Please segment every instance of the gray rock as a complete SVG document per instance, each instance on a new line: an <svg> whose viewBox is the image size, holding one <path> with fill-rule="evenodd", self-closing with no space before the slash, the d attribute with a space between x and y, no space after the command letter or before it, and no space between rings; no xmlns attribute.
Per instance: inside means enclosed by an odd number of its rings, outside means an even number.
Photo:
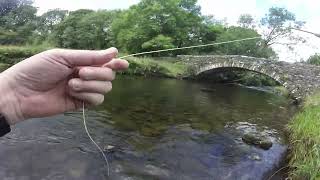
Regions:
<svg viewBox="0 0 320 180"><path fill-rule="evenodd" d="M243 135L242 139L245 143L250 145L254 145L262 149L267 150L271 148L273 144L271 140L270 140L266 137L262 136L258 134L250 133L246 133L248 134Z"/></svg>

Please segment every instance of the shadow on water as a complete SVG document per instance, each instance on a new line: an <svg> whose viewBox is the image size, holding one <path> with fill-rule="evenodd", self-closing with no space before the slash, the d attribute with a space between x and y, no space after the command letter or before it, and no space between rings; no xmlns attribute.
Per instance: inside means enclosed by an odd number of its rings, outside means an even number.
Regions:
<svg viewBox="0 0 320 180"><path fill-rule="evenodd" d="M287 148L284 133L285 125L295 111L295 107L291 105L289 99L262 91L231 85L206 84L164 79L121 78L115 82L113 91L107 95L104 104L87 112L89 129L97 143L105 148L111 163L111 179L229 179L263 179L271 174L280 164ZM0 163L0 177L22 180L51 179L55 180L66 179L88 180L99 179L106 179L106 171L103 160L84 132L80 111L38 120L30 120L16 126L11 134L1 139L1 145L0 152L2 159ZM245 132L257 132L265 134L272 140L273 146L268 150L263 150L243 143L241 138Z"/></svg>

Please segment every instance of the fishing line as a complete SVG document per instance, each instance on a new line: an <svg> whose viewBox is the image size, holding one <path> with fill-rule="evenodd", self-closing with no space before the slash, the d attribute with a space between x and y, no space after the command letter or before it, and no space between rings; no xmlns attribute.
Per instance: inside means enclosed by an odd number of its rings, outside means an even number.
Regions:
<svg viewBox="0 0 320 180"><path fill-rule="evenodd" d="M110 173L110 168L108 160L105 154L102 149L93 139L90 134L88 130L86 121L85 108L85 103L83 102L82 112L83 120L84 127L87 134L87 135L94 145L98 148L104 159L106 163L107 167L107 174L109 177Z"/></svg>
<svg viewBox="0 0 320 180"><path fill-rule="evenodd" d="M256 39L260 39L262 37L256 36L258 37L245 38L243 39L233 40L221 42L206 44L196 45L194 46L182 47L167 49L158 50L145 52L137 53L124 56L120 57L120 59L142 55L149 54L157 53L162 52L166 52L180 50L198 48L212 46L218 45L227 44L238 42L247 41ZM83 120L84 127L87 135L92 142L98 149L102 155L105 161L107 167L107 171L108 177L110 174L110 169L109 162L104 152L100 146L94 141L89 132L87 127L85 109L85 103L83 102L82 112Z"/></svg>
<svg viewBox="0 0 320 180"><path fill-rule="evenodd" d="M226 44L237 42L239 42L251 40L255 39L259 39L262 37L256 36L258 37L245 38L243 39L233 40L221 42L206 44L199 45L184 47L180 47L176 48L166 49L152 51L137 53L124 56L120 57L120 59L130 57L141 55L157 53L162 52L166 52L180 50L196 48L198 48L212 46Z"/></svg>

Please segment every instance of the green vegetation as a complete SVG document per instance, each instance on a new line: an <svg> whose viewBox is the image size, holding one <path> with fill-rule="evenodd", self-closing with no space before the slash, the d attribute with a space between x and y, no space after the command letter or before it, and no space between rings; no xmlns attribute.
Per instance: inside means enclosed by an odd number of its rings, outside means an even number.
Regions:
<svg viewBox="0 0 320 180"><path fill-rule="evenodd" d="M293 120L289 125L291 147L290 160L289 164L291 168L290 176L294 179L305 179L316 180L320 178L320 132L320 92L319 92L307 98L303 107L302 111L295 116Z"/></svg>
<svg viewBox="0 0 320 180"><path fill-rule="evenodd" d="M45 50L50 49L48 48L37 46L0 46L0 63L13 64L19 61L32 56Z"/></svg>
<svg viewBox="0 0 320 180"><path fill-rule="evenodd" d="M188 66L180 62L172 62L172 59L168 60L164 59L160 60L156 60L152 58L128 58L130 65L129 69L127 71L123 72L123 74L132 75L153 76L158 76L174 78L179 78L187 74L188 72Z"/></svg>
<svg viewBox="0 0 320 180"><path fill-rule="evenodd" d="M8 64L0 63L0 72L4 71L5 70L11 66Z"/></svg>
<svg viewBox="0 0 320 180"><path fill-rule="evenodd" d="M165 58L160 60L154 57L170 56L174 59L177 54L218 54L243 55L276 59L277 55L270 46L274 44L280 44L279 39L285 38L302 41L291 33L291 26L298 27L303 26L303 22L297 20L294 14L283 8L272 7L260 23L255 22L253 17L249 14L241 15L238 22L239 26L229 26L221 21L209 16L203 16L196 0L143 0L126 10L102 10L96 11L83 9L70 12L58 9L51 10L40 16L37 15L37 9L30 0L0 0L0 71L19 61L52 47L80 49L103 49L113 46L118 47L122 53L135 53L146 51L232 40L251 37L261 37L261 39L213 47L185 50L168 53L162 53L152 54L153 57L129 58L130 66L129 70L122 73L130 75L159 76L178 78L188 74L188 67L182 63L173 61ZM295 178L308 179L315 179L320 178L320 120L320 93L308 98L301 112L297 115L289 126L291 133L291 140L292 148L290 165L292 169L290 176ZM239 72L228 74L228 81L242 83L246 85L278 85L266 77L248 72ZM320 65L319 53L309 58L308 63ZM265 31L260 32L255 27L264 27ZM149 129L145 129L145 133L150 133ZM290 47L291 42L286 45Z"/></svg>
<svg viewBox="0 0 320 180"><path fill-rule="evenodd" d="M295 15L283 8L270 8L269 13L258 23L254 21L251 15L247 14L240 16L238 24L242 27L229 26L220 21L209 16L202 16L201 9L197 4L197 0L142 0L137 4L132 6L126 10L103 10L95 11L87 9L82 9L69 12L65 10L55 9L49 11L39 16L37 14L37 9L30 0L2 0L0 3L0 45L34 46L82 49L103 49L113 46L118 47L122 53L135 53L146 51L171 48L231 40L242 38L255 37L267 37L263 39L231 44L219 47L209 47L196 49L184 50L168 53L154 54L151 56L174 56L178 54L223 54L244 55L269 58L277 56L270 46L277 42L278 38L288 36L290 36L291 30L287 24L299 26L300 22L296 20ZM267 31L260 34L255 27L264 26L269 28L271 32Z"/></svg>
<svg viewBox="0 0 320 180"><path fill-rule="evenodd" d="M157 76L173 78L178 78L183 76L187 74L188 69L187 65L180 62L175 62L175 58L161 58L161 60L155 58L149 57L135 58L137 57L131 57L126 59L130 62L130 66L128 70L121 74L130 75L153 76ZM0 46L0 72L7 68L11 65L21 60L32 56L43 51L51 48L31 46L29 47L23 46Z"/></svg>
<svg viewBox="0 0 320 180"><path fill-rule="evenodd" d="M197 54L243 55L276 59L277 55L269 45L276 43L278 37L290 36L290 29L287 24L298 26L299 22L292 13L283 8L270 8L269 12L258 24L249 13L239 17L239 26L230 26L210 16L203 16L196 0L143 0L126 10L103 10L95 11L87 9L72 11L53 9L41 15L37 15L37 8L33 6L32 0L1 0L0 5L0 63L13 64L51 47L79 49L105 49L112 46L119 48L120 52L129 54L155 50L225 41L251 37L261 37L261 39L235 43L213 47L208 47L170 52L150 54L154 57L174 57L178 54ZM129 59L132 67L124 74L153 75L158 75L170 77L180 77L187 71L185 65L169 61L157 60L150 57ZM245 84L254 85L264 84L265 80L259 76L252 78L251 74L241 73L237 77L243 79ZM260 26L268 27L271 31L260 33L254 28ZM261 36L266 34L270 36Z"/></svg>
<svg viewBox="0 0 320 180"><path fill-rule="evenodd" d="M318 53L317 53L313 55L308 58L307 63L315 65L320 65L320 54Z"/></svg>

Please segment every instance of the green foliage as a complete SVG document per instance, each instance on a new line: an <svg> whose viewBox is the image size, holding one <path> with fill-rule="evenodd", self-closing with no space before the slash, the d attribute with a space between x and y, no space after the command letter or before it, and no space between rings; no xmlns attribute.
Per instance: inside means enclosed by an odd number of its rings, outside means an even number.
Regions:
<svg viewBox="0 0 320 180"><path fill-rule="evenodd" d="M143 44L153 41L161 36L167 37L166 43L168 43L168 38L172 39L170 45L182 47L201 43L201 31L205 28L200 13L200 9L196 4L196 0L143 0L138 4L133 6L128 10L124 12L112 26L115 33L116 42L118 46L124 49L129 53L144 51ZM163 43L164 38L160 38Z"/></svg>
<svg viewBox="0 0 320 180"><path fill-rule="evenodd" d="M42 47L28 47L10 46L0 46L0 63L13 64L19 61L32 56L43 51L47 49L48 48Z"/></svg>
<svg viewBox="0 0 320 180"><path fill-rule="evenodd" d="M275 80L268 76L261 74L253 72L243 72L237 75L240 77L238 81L239 83L248 86L279 86L279 83L275 81Z"/></svg>
<svg viewBox="0 0 320 180"><path fill-rule="evenodd" d="M142 49L145 51L152 51L162 49L168 49L176 47L172 44L173 40L172 38L161 35L159 35L149 41L146 42L142 44ZM163 55L162 53L161 55Z"/></svg>
<svg viewBox="0 0 320 180"><path fill-rule="evenodd" d="M236 55L242 55L267 58L276 56L275 52L270 48L268 47L261 47L260 45L261 39L255 39L257 40L253 40L242 42L237 42L230 44L221 45L217 47L217 51L221 54ZM217 42L221 42L233 40L240 39L244 38L257 37L261 36L256 30L239 27L232 26L228 28L217 38Z"/></svg>
<svg viewBox="0 0 320 180"><path fill-rule="evenodd" d="M180 62L172 62L172 59L168 60L168 61L164 59L160 60L156 60L152 58L137 58L133 57L135 58L128 58L127 60L129 61L130 65L128 70L122 73L125 74L132 75L151 76L170 77L175 78L187 75L188 71L188 66Z"/></svg>
<svg viewBox="0 0 320 180"><path fill-rule="evenodd" d="M301 112L296 115L293 120L289 125L290 135L291 149L290 156L291 154L291 159L289 163L291 170L289 177L296 179L305 179L316 180L320 178L320 132L319 134L320 128L320 93L317 93L308 97Z"/></svg>
<svg viewBox="0 0 320 180"><path fill-rule="evenodd" d="M36 33L34 33L33 38L32 44L42 44L43 41L47 41L48 40L47 38L54 30L54 28L64 20L68 12L68 11L65 10L56 9L52 10L51 10L38 17L37 23Z"/></svg>
<svg viewBox="0 0 320 180"><path fill-rule="evenodd" d="M32 3L32 1L30 0L0 0L0 17L3 17L12 11L16 9L21 6L26 5L31 5Z"/></svg>
<svg viewBox="0 0 320 180"><path fill-rule="evenodd" d="M114 45L113 35L111 29L111 25L113 21L116 17L119 11L100 11L96 12L89 10L79 10L69 13L71 14L55 27L52 38L55 42L58 47L80 49L102 49L107 48Z"/></svg>
<svg viewBox="0 0 320 180"><path fill-rule="evenodd" d="M36 15L37 9L31 5L31 1L21 0L14 0L9 2L8 0L2 0L0 3L0 27L1 25L0 32L0 44L22 44L27 42L35 29L36 25L35 24L37 18Z"/></svg>
<svg viewBox="0 0 320 180"><path fill-rule="evenodd" d="M249 28L253 29L255 28L255 24L254 19L252 16L253 15L247 14L244 14L240 15L240 16L238 20L238 24L242 27L245 28Z"/></svg>
<svg viewBox="0 0 320 180"><path fill-rule="evenodd" d="M7 31L0 27L0 44L20 44L23 40L19 38L19 34L17 32Z"/></svg>
<svg viewBox="0 0 320 180"><path fill-rule="evenodd" d="M307 63L315 65L320 65L320 54L318 53L317 53L313 55L308 58Z"/></svg>
<svg viewBox="0 0 320 180"><path fill-rule="evenodd" d="M0 64L0 73L4 71L5 70L11 66L9 64L1 63Z"/></svg>
<svg viewBox="0 0 320 180"><path fill-rule="evenodd" d="M238 69L231 69L220 72L217 72L215 75L211 76L201 77L201 79L204 79L211 82L220 83L234 83L241 84L247 86L265 87L266 86L279 86L280 84L276 81L270 77L266 75L251 71L244 70Z"/></svg>

